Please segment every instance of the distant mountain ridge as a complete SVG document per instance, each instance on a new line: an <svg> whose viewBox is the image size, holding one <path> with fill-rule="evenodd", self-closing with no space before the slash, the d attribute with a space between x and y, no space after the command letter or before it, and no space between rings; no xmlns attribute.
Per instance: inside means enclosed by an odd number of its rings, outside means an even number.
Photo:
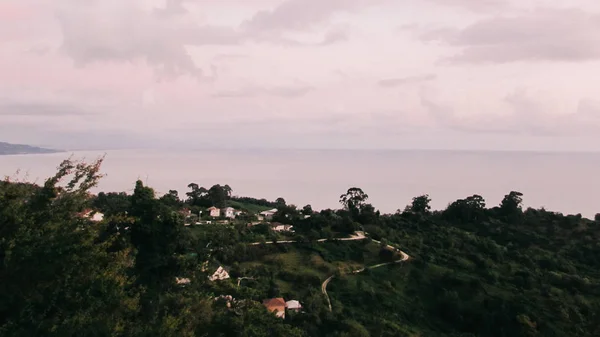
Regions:
<svg viewBox="0 0 600 337"><path fill-rule="evenodd" d="M58 150L42 148L33 146L18 144L13 144L4 142L0 142L0 155L28 154L42 154L62 152Z"/></svg>

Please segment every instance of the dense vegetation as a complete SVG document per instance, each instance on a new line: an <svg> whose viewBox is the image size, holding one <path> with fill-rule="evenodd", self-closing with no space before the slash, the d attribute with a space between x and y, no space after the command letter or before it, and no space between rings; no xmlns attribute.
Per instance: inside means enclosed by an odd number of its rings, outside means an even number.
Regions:
<svg viewBox="0 0 600 337"><path fill-rule="evenodd" d="M415 197L410 205L395 214L381 215L368 201L368 197L360 188L352 188L339 198L343 209L314 212L309 205L300 209L280 198L274 201L234 196L229 185L215 185L207 189L192 183L184 201L175 190L161 196L138 180L133 193L88 193L100 178L100 161L91 165L66 160L42 186L5 179L0 185L0 336L471 336L600 336L600 215L593 221L578 215L564 215L544 210L522 209L522 194L511 191L497 207L487 207L482 197L474 195L452 203L443 211L430 211L428 196ZM212 206L236 208L242 212L235 220L186 227L192 217ZM259 303L262 299L280 296L301 301L304 312L288 314L285 319L276 318ZM411 255L410 261L354 274L353 269L398 259L384 247L390 243ZM276 207L272 222L294 225L295 233L277 233L257 219L257 212ZM358 230L364 230L375 240L339 241L333 240ZM217 266L226 266L232 279L212 282L207 278ZM321 288L322 281L335 274L328 288L333 308L330 312ZM105 214L103 221L93 222L85 213L88 208ZM294 239L295 244L272 244L283 239ZM234 300L228 302L220 295L230 295ZM189 284L176 282L188 278Z"/></svg>

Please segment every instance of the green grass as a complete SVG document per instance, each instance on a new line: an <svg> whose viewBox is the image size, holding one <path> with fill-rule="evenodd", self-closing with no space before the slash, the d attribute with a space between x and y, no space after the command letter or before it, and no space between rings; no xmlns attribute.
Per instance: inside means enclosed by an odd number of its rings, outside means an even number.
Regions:
<svg viewBox="0 0 600 337"><path fill-rule="evenodd" d="M278 252L271 252L258 257L254 260L240 263L239 266L245 276L257 277L262 285L248 285L251 287L264 288L272 274L282 296L286 298L302 298L313 292L320 292L321 283L339 270L347 274L368 265L382 262L378 259L379 248L378 244L359 241L347 242L327 242L310 245L295 244L285 245L284 251Z"/></svg>
<svg viewBox="0 0 600 337"><path fill-rule="evenodd" d="M267 210L272 209L272 207L268 207L252 204L247 203L243 203L236 201L232 200L228 201L228 206L238 209L248 210L249 211L253 213L259 213Z"/></svg>
<svg viewBox="0 0 600 337"><path fill-rule="evenodd" d="M430 336L431 331L423 330L423 325L416 328L412 321L411 312L415 306L415 301L422 301L423 297L418 296L415 292L415 286L410 277L410 264L404 265L394 264L355 275L347 275L341 278L334 278L329 285L328 291L334 310L346 317L351 317L372 331L384 326L389 330L394 330L397 336ZM363 310L367 306L369 310Z"/></svg>

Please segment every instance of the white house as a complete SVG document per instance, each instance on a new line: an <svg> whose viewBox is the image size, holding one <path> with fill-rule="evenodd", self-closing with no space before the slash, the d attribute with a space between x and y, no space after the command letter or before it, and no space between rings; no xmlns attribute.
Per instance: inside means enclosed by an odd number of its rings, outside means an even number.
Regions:
<svg viewBox="0 0 600 337"><path fill-rule="evenodd" d="M209 213L211 217L220 217L221 211L220 209L215 207L212 207L208 209Z"/></svg>
<svg viewBox="0 0 600 337"><path fill-rule="evenodd" d="M80 216L87 218L92 221L95 222L99 222L103 220L104 218L104 214L93 210L87 209L80 213Z"/></svg>
<svg viewBox="0 0 600 337"><path fill-rule="evenodd" d="M278 232L293 231L293 227L292 225L277 223L272 223L271 226L272 226L272 230Z"/></svg>
<svg viewBox="0 0 600 337"><path fill-rule="evenodd" d="M291 311L295 311L297 312L301 310L302 308L302 306L299 301L295 300L291 300L286 302L286 308Z"/></svg>
<svg viewBox="0 0 600 337"><path fill-rule="evenodd" d="M95 222L99 222L103 220L104 218L104 214L99 212L95 212L91 217L91 220Z"/></svg>
<svg viewBox="0 0 600 337"><path fill-rule="evenodd" d="M264 219L268 220L272 219L273 215L277 212L277 209L273 209L265 211L264 211L259 214L264 217Z"/></svg>
<svg viewBox="0 0 600 337"><path fill-rule="evenodd" d="M226 218L230 218L231 219L235 218L235 209L231 207L228 207L223 209L223 213Z"/></svg>
<svg viewBox="0 0 600 337"><path fill-rule="evenodd" d="M230 278L229 273L221 266L220 266L215 273L212 274L209 278L210 281L212 281L228 279Z"/></svg>

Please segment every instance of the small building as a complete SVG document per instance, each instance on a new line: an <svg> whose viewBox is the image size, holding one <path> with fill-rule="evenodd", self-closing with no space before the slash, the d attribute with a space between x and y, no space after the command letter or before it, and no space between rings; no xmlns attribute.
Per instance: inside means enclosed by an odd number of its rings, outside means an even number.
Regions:
<svg viewBox="0 0 600 337"><path fill-rule="evenodd" d="M99 222L103 220L104 218L104 214L90 209L87 209L80 213L79 212L79 216L86 218L94 222Z"/></svg>
<svg viewBox="0 0 600 337"><path fill-rule="evenodd" d="M95 212L91 215L90 219L95 222L99 222L103 220L104 218L104 214L99 212Z"/></svg>
<svg viewBox="0 0 600 337"><path fill-rule="evenodd" d="M232 219L235 218L235 209L231 207L227 207L227 208L222 209L224 217Z"/></svg>
<svg viewBox="0 0 600 337"><path fill-rule="evenodd" d="M220 209L213 206L208 209L210 217L220 217L221 213L221 211Z"/></svg>
<svg viewBox="0 0 600 337"><path fill-rule="evenodd" d="M286 302L286 306L287 310L298 312L302 309L302 306L299 301L295 300L291 300Z"/></svg>
<svg viewBox="0 0 600 337"><path fill-rule="evenodd" d="M277 212L277 209L272 209L270 210L264 211L259 214L266 220L268 220L272 219L273 215Z"/></svg>
<svg viewBox="0 0 600 337"><path fill-rule="evenodd" d="M269 312L274 312L277 317L281 318L285 318L285 313L286 303L284 299L282 298L273 298L271 299L267 299L263 300L263 304Z"/></svg>
<svg viewBox="0 0 600 337"><path fill-rule="evenodd" d="M191 216L191 210L188 208L184 208L180 210L180 214L185 217L187 217Z"/></svg>
<svg viewBox="0 0 600 337"><path fill-rule="evenodd" d="M230 277L229 273L221 266L216 270L216 272L212 274L209 278L210 281L222 280L229 279Z"/></svg>
<svg viewBox="0 0 600 337"><path fill-rule="evenodd" d="M188 278L181 278L177 277L176 279L176 283L179 285L187 285L191 283L191 280Z"/></svg>
<svg viewBox="0 0 600 337"><path fill-rule="evenodd" d="M280 232L293 231L293 226L291 225L274 222L275 223L271 223L271 227L273 231Z"/></svg>

